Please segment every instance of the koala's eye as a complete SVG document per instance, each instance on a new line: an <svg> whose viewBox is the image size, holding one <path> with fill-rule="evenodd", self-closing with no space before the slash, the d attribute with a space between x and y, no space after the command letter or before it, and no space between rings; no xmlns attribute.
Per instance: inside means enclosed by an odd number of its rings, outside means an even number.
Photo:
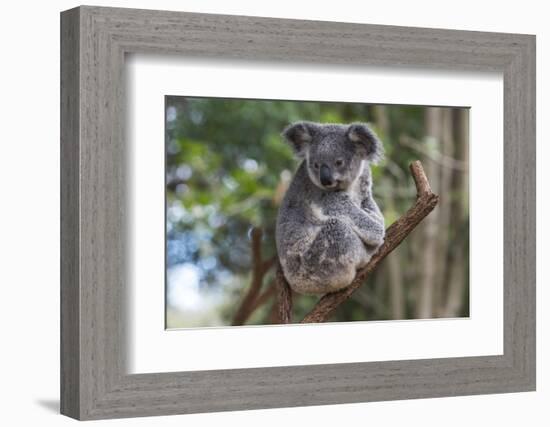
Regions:
<svg viewBox="0 0 550 427"><path fill-rule="evenodd" d="M344 162L343 161L342 159L338 159L335 161L335 165L338 167L342 166Z"/></svg>
<svg viewBox="0 0 550 427"><path fill-rule="evenodd" d="M314 164L314 168L317 169L319 169L319 165L316 161Z"/></svg>

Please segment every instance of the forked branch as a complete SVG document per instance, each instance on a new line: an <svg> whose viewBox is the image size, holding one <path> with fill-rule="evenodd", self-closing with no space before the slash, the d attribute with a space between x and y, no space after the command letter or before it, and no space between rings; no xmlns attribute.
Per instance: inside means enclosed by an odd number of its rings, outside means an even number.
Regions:
<svg viewBox="0 0 550 427"><path fill-rule="evenodd" d="M306 323L317 323L326 321L339 305L348 299L354 291L362 285L369 274L375 270L380 262L402 242L411 232L437 205L439 197L432 192L427 178L420 161L415 161L409 167L414 180L417 192L417 198L415 204L386 230L385 241L367 265L357 272L356 277L350 285L342 290L324 295L301 322ZM281 318L290 319L290 313L284 313L284 310L289 309L291 305L289 294L284 293L284 289L288 289L288 285L282 273L277 275L278 289L283 290L283 298L279 300L281 314Z"/></svg>
<svg viewBox="0 0 550 427"><path fill-rule="evenodd" d="M252 271L252 277L250 285L247 292L242 300L240 305L237 309L232 322L233 326L243 325L257 308L268 300L274 293L274 287L270 286L262 293L260 293L264 279L266 274L276 262L276 257L272 257L266 260L262 259L261 241L263 232L260 228L253 228L251 234Z"/></svg>

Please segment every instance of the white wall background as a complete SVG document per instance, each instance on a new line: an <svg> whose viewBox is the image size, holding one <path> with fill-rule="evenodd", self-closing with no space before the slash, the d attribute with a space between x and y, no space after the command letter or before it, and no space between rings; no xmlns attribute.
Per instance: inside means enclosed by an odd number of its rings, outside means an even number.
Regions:
<svg viewBox="0 0 550 427"><path fill-rule="evenodd" d="M1 328L0 373L0 423L10 426L26 425L63 426L74 422L58 414L59 349L59 11L76 6L79 2L58 0L47 2L16 1L3 3L1 19L2 61L0 65L0 266L0 322ZM430 426L466 426L470 424L550 426L550 372L548 365L550 306L548 289L543 286L550 279L548 270L543 271L543 265L548 256L549 227L543 221L550 216L547 184L550 180L550 168L543 167L549 156L549 124L543 120L550 115L548 84L550 72L550 30L545 2L533 0L513 1L406 1L363 2L346 0L336 2L281 0L267 2L250 0L124 1L94 1L98 5L339 21L537 34L538 78L537 122L538 154L538 391L531 393L461 397L195 415L108 421L109 425L126 426L170 425L205 426L231 425L248 426L295 425L314 423L321 427L339 424Z"/></svg>

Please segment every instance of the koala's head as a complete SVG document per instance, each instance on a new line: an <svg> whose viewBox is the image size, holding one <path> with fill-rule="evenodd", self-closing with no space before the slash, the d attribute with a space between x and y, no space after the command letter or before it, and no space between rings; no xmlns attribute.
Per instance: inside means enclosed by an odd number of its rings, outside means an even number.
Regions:
<svg viewBox="0 0 550 427"><path fill-rule="evenodd" d="M375 134L365 123L353 123L349 125L335 124L322 124L310 122L297 122L287 127L282 134L291 146L298 158L305 159L309 177L315 185L324 190L345 190L355 181L362 172L365 163L376 163L381 157L383 152L381 143Z"/></svg>

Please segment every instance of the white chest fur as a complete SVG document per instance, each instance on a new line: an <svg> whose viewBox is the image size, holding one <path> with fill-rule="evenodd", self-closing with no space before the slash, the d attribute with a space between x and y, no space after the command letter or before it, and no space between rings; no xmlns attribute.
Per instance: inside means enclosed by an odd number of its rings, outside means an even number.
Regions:
<svg viewBox="0 0 550 427"><path fill-rule="evenodd" d="M359 172L356 179L350 186L347 191L353 203L360 207L364 195L362 194L361 187L361 177L364 171L365 161L362 159Z"/></svg>

